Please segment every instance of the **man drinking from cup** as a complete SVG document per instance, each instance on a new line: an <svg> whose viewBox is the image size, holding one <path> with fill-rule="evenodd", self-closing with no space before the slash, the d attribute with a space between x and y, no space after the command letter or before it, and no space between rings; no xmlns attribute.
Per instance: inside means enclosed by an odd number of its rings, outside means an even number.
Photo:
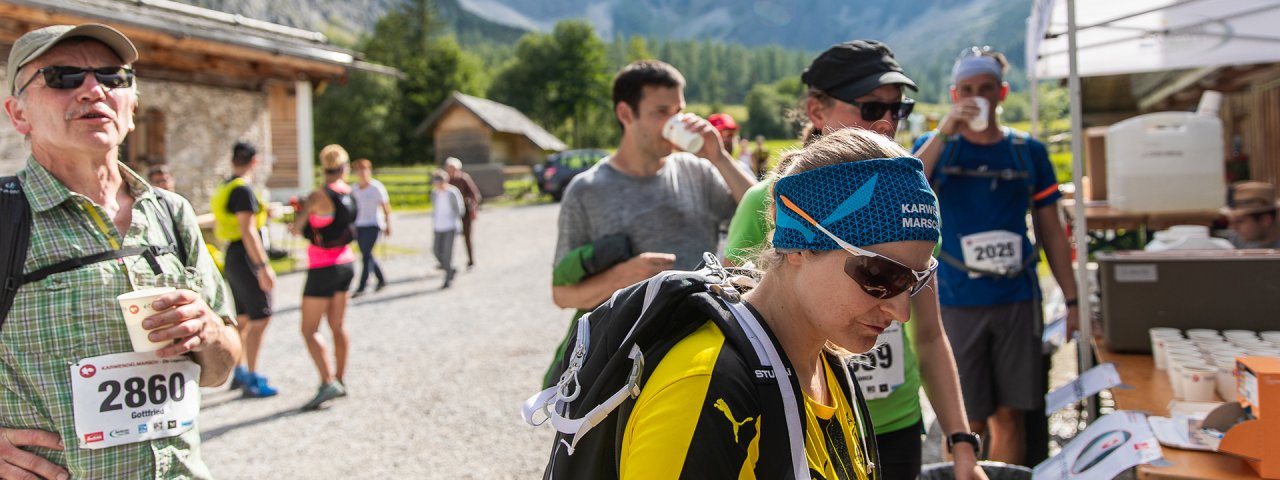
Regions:
<svg viewBox="0 0 1280 480"><path fill-rule="evenodd" d="M562 199L555 263L577 265L578 274L560 275L560 267L553 278L553 300L559 307L590 310L604 302L615 291L670 268L690 270L699 265L703 253L716 251L720 224L729 220L744 192L756 181L738 166L721 141L720 133L706 120L686 112L683 91L685 81L681 73L669 64L654 60L640 60L623 67L614 79L612 93L616 118L623 130L622 139L617 151L571 181ZM581 265L590 265L607 254L599 242L606 237L620 238L623 252L619 261L583 276Z"/></svg>
<svg viewBox="0 0 1280 480"><path fill-rule="evenodd" d="M1045 249L1049 265L1067 301L1069 333L1077 328L1076 290L1069 248L1057 210L1058 184L1044 145L1024 133L1000 126L995 109L1008 93L1009 85L1002 80L1009 66L1004 56L988 47L974 47L964 50L953 66L951 91L953 106L936 131L927 133L917 141L915 151L938 196L942 217L942 245L938 275L942 321L956 358L966 409L973 431L990 437L989 459L1022 465L1030 440L1024 434L1024 418L1043 408L1046 376L1042 368L1040 297L1036 267L1039 246L1031 243L1025 218L1030 210L1037 240Z"/></svg>
<svg viewBox="0 0 1280 480"><path fill-rule="evenodd" d="M138 51L122 33L101 24L49 26L27 33L14 43L6 63L9 95L3 104L14 128L28 140L32 154L16 178L0 179L0 194L27 205L19 219L4 218L8 229L21 222L30 226L29 248L11 307L0 319L0 455L0 478L209 478L199 452L199 433L194 424L200 403L199 387L224 383L241 350L229 307L227 289L205 247L191 207L181 196L149 187L143 178L119 162L119 147L133 127L137 93L132 66ZM149 304L157 313L141 320L150 341L165 344L155 351L135 351L122 310L127 314L146 311L137 304L117 302L117 296L152 287L173 287Z"/></svg>

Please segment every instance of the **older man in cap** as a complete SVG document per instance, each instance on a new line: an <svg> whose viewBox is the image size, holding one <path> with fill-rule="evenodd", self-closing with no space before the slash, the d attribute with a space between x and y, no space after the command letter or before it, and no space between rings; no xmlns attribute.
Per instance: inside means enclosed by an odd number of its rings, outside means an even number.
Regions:
<svg viewBox="0 0 1280 480"><path fill-rule="evenodd" d="M1238 248L1280 249L1280 225L1277 221L1277 209L1280 205L1276 200L1276 187L1269 182L1257 181L1242 181L1232 185L1229 194L1228 205L1222 212L1229 217L1232 232L1231 241Z"/></svg>
<svg viewBox="0 0 1280 480"><path fill-rule="evenodd" d="M119 147L133 127L137 96L132 65L138 51L123 34L105 25L51 26L30 32L15 41L8 58L9 95L3 104L14 128L28 139L32 153L23 171L0 181L0 205L22 204L15 219L5 216L6 224L29 225L29 246L15 290L0 298L13 301L0 315L0 478L209 478L199 452L199 387L223 383L241 351L225 286L205 248L191 206L178 195L149 187L144 179L118 161ZM173 287L149 304L157 312L141 321L147 332L132 341L116 296L151 287ZM146 351L147 340L160 344L159 350Z"/></svg>

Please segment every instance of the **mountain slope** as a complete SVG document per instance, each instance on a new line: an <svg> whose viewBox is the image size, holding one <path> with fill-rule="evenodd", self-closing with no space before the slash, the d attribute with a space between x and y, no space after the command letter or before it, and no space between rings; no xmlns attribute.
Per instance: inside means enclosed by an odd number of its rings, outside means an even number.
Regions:
<svg viewBox="0 0 1280 480"><path fill-rule="evenodd" d="M909 75L929 91L918 93L917 98L935 100L945 99L952 61L965 46L990 45L1006 54L1014 69L1008 78L1016 90L1025 86L1023 59L1025 22L1032 0L548 0L433 0L442 19L464 46L511 45L526 31L549 31L560 19L586 19L606 41L631 35L660 39L710 39L749 46L777 45L814 54L837 42L858 38L880 39L892 48ZM407 0L186 0L200 6L327 33L335 44L350 46L371 29L382 14Z"/></svg>

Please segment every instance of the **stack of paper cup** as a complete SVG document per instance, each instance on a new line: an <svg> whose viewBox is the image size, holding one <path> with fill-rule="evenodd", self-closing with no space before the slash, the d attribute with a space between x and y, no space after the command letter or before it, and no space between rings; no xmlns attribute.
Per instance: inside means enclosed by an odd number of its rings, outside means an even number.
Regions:
<svg viewBox="0 0 1280 480"><path fill-rule="evenodd" d="M133 348L135 352L148 352L158 350L172 343L167 341L157 342L151 341L148 336L149 331L142 326L143 320L158 313L151 305L159 296L175 291L173 287L158 287L139 290L120 295L117 298L121 308Z"/></svg>
<svg viewBox="0 0 1280 480"><path fill-rule="evenodd" d="M1168 359L1171 353L1199 353L1199 349L1192 341L1184 339L1163 338L1164 348L1160 356L1156 358L1157 366L1160 369L1169 370Z"/></svg>
<svg viewBox="0 0 1280 480"><path fill-rule="evenodd" d="M1194 353L1188 352L1169 351L1168 356L1168 367L1166 371L1175 399L1186 399L1183 384L1183 367L1187 365L1204 365L1204 360L1196 350Z"/></svg>
<svg viewBox="0 0 1280 480"><path fill-rule="evenodd" d="M1163 327L1149 328L1149 334L1151 342L1152 355L1157 369L1165 370L1165 346L1167 341L1172 340L1182 340L1183 338L1180 330L1175 328Z"/></svg>
<svg viewBox="0 0 1280 480"><path fill-rule="evenodd" d="M1280 345L1280 331L1265 331L1258 333L1262 340L1270 342L1277 345Z"/></svg>
<svg viewBox="0 0 1280 480"><path fill-rule="evenodd" d="M1223 337L1229 341L1234 340L1239 340L1246 341L1259 339L1256 333L1250 330L1236 329L1232 329L1223 331Z"/></svg>
<svg viewBox="0 0 1280 480"><path fill-rule="evenodd" d="M1197 329L1189 329L1186 333L1188 338L1195 340L1196 339L1222 339L1221 335L1218 331L1211 329L1195 328Z"/></svg>

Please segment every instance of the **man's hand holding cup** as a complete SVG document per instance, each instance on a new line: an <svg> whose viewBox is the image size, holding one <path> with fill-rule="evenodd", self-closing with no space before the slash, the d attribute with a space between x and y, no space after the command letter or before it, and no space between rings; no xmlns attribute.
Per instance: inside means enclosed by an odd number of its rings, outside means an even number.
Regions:
<svg viewBox="0 0 1280 480"><path fill-rule="evenodd" d="M972 132L978 132L985 131L989 125L988 119L990 104L986 98L974 96L957 100L952 106L950 111L939 126L939 132L944 135L953 135L959 132L962 127Z"/></svg>
<svg viewBox="0 0 1280 480"><path fill-rule="evenodd" d="M155 351L158 357L167 357L202 351L205 347L221 340L223 320L214 313L197 293L190 290L165 287L134 292L121 296L120 301L126 317L135 351ZM137 317L147 313L152 313L137 321ZM141 308L133 308L140 302L144 303Z"/></svg>

